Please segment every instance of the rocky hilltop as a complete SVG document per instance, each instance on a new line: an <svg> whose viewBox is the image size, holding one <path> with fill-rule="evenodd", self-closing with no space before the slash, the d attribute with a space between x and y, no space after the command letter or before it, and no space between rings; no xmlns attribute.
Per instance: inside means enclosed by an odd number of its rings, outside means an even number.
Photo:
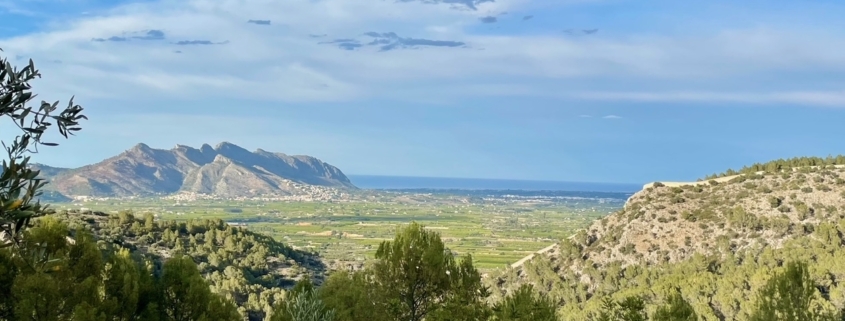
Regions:
<svg viewBox="0 0 845 321"><path fill-rule="evenodd" d="M198 149L179 144L171 150L155 149L141 143L118 155L95 164L72 169L58 168L39 164L32 166L42 171L40 176L50 181L46 189L70 196L120 197L133 196L165 195L179 193L191 193L227 197L283 196L313 193L315 189L355 188L349 179L337 168L311 156L295 156L259 150L251 152L231 143L223 142L214 147L205 144Z"/></svg>
<svg viewBox="0 0 845 321"><path fill-rule="evenodd" d="M659 302L670 289L679 288L691 302L700 316L707 320L744 320L749 308L748 301L764 282L763 277L786 261L799 260L809 262L827 308L842 309L845 304L845 266L838 262L845 262L845 172L845 168L834 163L802 167L776 167L761 171L757 167L749 168L741 174L685 184L651 183L630 198L623 209L595 222L590 226L490 281L496 295L501 295L524 283L532 283L560 302L566 314L583 320L601 308L602 298L621 299L628 296L646 297L646 302Z"/></svg>

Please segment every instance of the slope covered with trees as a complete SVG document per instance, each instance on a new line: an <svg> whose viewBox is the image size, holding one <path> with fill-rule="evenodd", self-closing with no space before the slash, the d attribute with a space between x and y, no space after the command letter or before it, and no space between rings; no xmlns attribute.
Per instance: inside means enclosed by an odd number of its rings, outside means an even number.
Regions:
<svg viewBox="0 0 845 321"><path fill-rule="evenodd" d="M771 161L764 163L756 163L749 166L745 166L738 170L729 169L724 172L706 176L703 180L708 180L716 178L741 174L751 174L763 171L770 173L778 173L787 170L797 169L816 166L845 165L845 156L841 155L835 156L828 156L824 158L816 157L799 157L787 159L780 159Z"/></svg>
<svg viewBox="0 0 845 321"><path fill-rule="evenodd" d="M813 310L819 313L836 313L845 307L845 217L845 169L829 167L804 167L795 171L740 176L728 182L678 187L657 186L645 189L630 198L624 209L596 222L572 237L561 241L554 249L491 281L493 296L497 297L523 284L532 284L555 301L564 320L582 320L597 316L607 308L606 300L618 303L633 298L642 300L645 310L653 312L678 291L701 320L752 320L761 303L747 298L756 298L772 277L785 270L788 262L801 262L807 266L804 284L814 289L806 292Z"/></svg>
<svg viewBox="0 0 845 321"><path fill-rule="evenodd" d="M151 213L137 217L128 210L112 215L96 212L63 211L52 216L68 224L73 230L90 232L102 244L116 245L159 264L179 255L189 258L196 264L199 272L210 284L211 290L236 304L242 314L249 316L251 320L262 320L283 295L285 288L289 289L299 280L305 278L312 279L317 284L321 283L325 272L325 267L316 254L297 250L266 236L238 227L231 226L219 219L211 220L200 219L181 222L171 221L156 221Z"/></svg>
<svg viewBox="0 0 845 321"><path fill-rule="evenodd" d="M36 227L24 233L23 241L19 246L20 252L0 251L0 320L169 320L238 321L242 319L234 304L219 295L213 294L192 260L183 256L174 257L163 264L143 258L129 251L106 244L105 248L98 246L96 239L90 234L79 232L71 239L67 225L51 218L39 220Z"/></svg>

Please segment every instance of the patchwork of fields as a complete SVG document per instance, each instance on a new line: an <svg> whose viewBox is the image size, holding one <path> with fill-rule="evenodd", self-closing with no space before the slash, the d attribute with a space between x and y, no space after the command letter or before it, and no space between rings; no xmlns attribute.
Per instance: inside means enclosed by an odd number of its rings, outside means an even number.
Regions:
<svg viewBox="0 0 845 321"><path fill-rule="evenodd" d="M424 194L376 193L343 202L291 202L208 200L181 202L158 199L136 200L105 200L68 204L55 204L58 209L82 208L107 212L130 210L138 214L148 212L156 214L159 219L186 220L194 218L220 218L230 223L272 236L296 247L310 249L320 253L330 263L356 263L372 257L382 241L392 239L398 226L415 221L440 232L448 246L459 255L471 254L481 270L504 268L526 256L552 244L586 226L592 221L620 208L624 200L579 198L494 196L490 197L474 197Z"/></svg>

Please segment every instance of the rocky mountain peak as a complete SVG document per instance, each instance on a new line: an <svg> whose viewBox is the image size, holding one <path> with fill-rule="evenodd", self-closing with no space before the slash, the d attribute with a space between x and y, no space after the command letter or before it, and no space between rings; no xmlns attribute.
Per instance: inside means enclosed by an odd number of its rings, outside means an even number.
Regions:
<svg viewBox="0 0 845 321"><path fill-rule="evenodd" d="M150 153L153 152L153 151L151 147L143 143L139 143L134 146L130 149L127 151L134 152Z"/></svg>
<svg viewBox="0 0 845 321"><path fill-rule="evenodd" d="M254 153L229 142L221 142L214 148L205 143L198 149L181 144L169 150L155 149L141 142L121 154L98 163L74 169L56 169L44 174L53 178L49 188L68 196L125 196L158 195L179 192L191 192L211 194L224 197L255 196L257 190L264 195L286 195L301 192L289 182L332 188L355 188L348 179L338 168L319 161L303 166L290 159L260 149Z"/></svg>
<svg viewBox="0 0 845 321"><path fill-rule="evenodd" d="M208 144L204 144L200 147L200 151L204 153L204 154L209 153L215 153L215 151L213 147L212 147Z"/></svg>

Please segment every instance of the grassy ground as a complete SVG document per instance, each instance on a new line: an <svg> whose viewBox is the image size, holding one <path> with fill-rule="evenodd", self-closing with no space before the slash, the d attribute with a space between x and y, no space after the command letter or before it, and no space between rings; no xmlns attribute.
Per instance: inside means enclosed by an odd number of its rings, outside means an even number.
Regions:
<svg viewBox="0 0 845 321"><path fill-rule="evenodd" d="M481 270L503 268L525 256L572 234L576 229L585 227L592 221L618 208L589 201L580 201L576 203L507 201L469 203L458 198L433 197L410 200L399 197L381 197L372 201L362 200L345 203L231 201L204 201L180 202L160 200L102 201L71 204L56 204L58 208L84 208L107 212L115 212L128 209L138 213L150 212L158 215L160 219L220 218L232 223L245 224L249 229L266 234L298 247L314 249L329 260L353 261L371 258L382 241L392 239L398 226L416 221L440 233L449 248L461 255L470 253Z"/></svg>

